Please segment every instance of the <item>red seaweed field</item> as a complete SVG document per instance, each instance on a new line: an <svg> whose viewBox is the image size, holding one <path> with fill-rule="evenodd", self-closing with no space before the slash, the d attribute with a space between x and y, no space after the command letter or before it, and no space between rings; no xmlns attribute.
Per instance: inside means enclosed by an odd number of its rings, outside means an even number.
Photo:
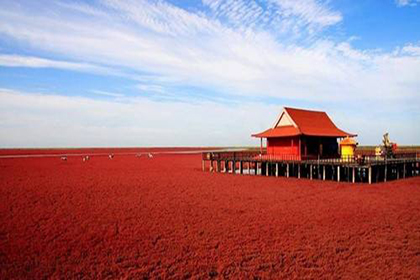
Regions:
<svg viewBox="0 0 420 280"><path fill-rule="evenodd" d="M41 279L46 278L93 279L211 279L420 279L420 177L370 185L287 178L264 177L201 172L201 154L157 154L152 158L144 156L120 155L116 154L114 158L92 155L89 161L83 162L80 156L70 157L65 162L58 157L16 158L0 158L0 279Z"/></svg>

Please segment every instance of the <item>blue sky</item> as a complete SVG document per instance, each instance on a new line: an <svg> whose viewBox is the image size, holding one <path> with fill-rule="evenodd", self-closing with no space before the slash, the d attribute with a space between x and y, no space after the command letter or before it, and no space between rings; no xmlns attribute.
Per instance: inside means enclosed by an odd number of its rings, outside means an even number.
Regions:
<svg viewBox="0 0 420 280"><path fill-rule="evenodd" d="M251 145L259 143L249 135L270 127L283 106L325 110L340 128L359 135L358 140L360 144L379 144L383 133L389 132L392 140L400 144L420 144L420 0L368 0L362 1L340 0L259 0L146 1L137 0L41 1L0 1L0 147L103 146L192 146Z"/></svg>

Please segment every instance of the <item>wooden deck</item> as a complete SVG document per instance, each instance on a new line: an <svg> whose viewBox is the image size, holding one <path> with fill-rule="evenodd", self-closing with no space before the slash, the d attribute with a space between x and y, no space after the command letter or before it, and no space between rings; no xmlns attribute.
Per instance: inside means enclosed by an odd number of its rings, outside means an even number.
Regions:
<svg viewBox="0 0 420 280"><path fill-rule="evenodd" d="M389 159L381 157L360 155L356 158L348 158L344 159L338 158L306 158L300 160L293 156L274 156L261 154L255 151L247 151L225 152L208 152L202 153L202 169L205 171L249 175L291 177L324 180L330 180L356 183L357 182L368 183L385 182L391 180L396 180L420 175L420 153L410 153L400 154L395 158Z"/></svg>

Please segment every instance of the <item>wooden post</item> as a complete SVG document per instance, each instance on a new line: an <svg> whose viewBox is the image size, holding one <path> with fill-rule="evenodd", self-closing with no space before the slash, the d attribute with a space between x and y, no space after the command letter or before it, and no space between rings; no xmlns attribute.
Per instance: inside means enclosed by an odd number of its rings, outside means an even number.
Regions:
<svg viewBox="0 0 420 280"><path fill-rule="evenodd" d="M326 176L326 174L325 165L322 166L323 172L322 178L325 182Z"/></svg>
<svg viewBox="0 0 420 280"><path fill-rule="evenodd" d="M243 174L243 163L242 159L239 163L240 173L241 174Z"/></svg>
<svg viewBox="0 0 420 280"><path fill-rule="evenodd" d="M388 174L387 169L387 164L385 161L384 174L384 182L388 181L387 180L387 172Z"/></svg>
<svg viewBox="0 0 420 280"><path fill-rule="evenodd" d="M206 161L202 160L202 171L205 171L205 162Z"/></svg>
<svg viewBox="0 0 420 280"><path fill-rule="evenodd" d="M310 180L312 180L312 177L313 176L312 172L313 174L312 169L312 164L310 164L309 173L310 171Z"/></svg>
<svg viewBox="0 0 420 280"><path fill-rule="evenodd" d="M372 182L372 168L373 167L369 166L368 173L368 181L370 185Z"/></svg>
<svg viewBox="0 0 420 280"><path fill-rule="evenodd" d="M397 175L396 173L397 177L397 181L399 178L399 172L400 174L399 170L399 166L400 165L396 164L396 169Z"/></svg>
<svg viewBox="0 0 420 280"><path fill-rule="evenodd" d="M228 162L226 159L224 162L224 173L227 173L228 171Z"/></svg>
<svg viewBox="0 0 420 280"><path fill-rule="evenodd" d="M275 176L278 177L279 175L279 163L276 163L276 167Z"/></svg>
<svg viewBox="0 0 420 280"><path fill-rule="evenodd" d="M337 169L337 181L340 182L340 167L338 164Z"/></svg>
<svg viewBox="0 0 420 280"><path fill-rule="evenodd" d="M269 176L269 172L270 164L269 162L266 162L265 167L265 172L266 174L264 175Z"/></svg>
<svg viewBox="0 0 420 280"><path fill-rule="evenodd" d="M406 165L404 162L403 167L403 178L407 177L406 176Z"/></svg>
<svg viewBox="0 0 420 280"><path fill-rule="evenodd" d="M286 170L286 177L289 178L289 163L287 163Z"/></svg>
<svg viewBox="0 0 420 280"><path fill-rule="evenodd" d="M301 164L298 164L298 178L300 179L301 175L300 168L301 170L300 165Z"/></svg>
<svg viewBox="0 0 420 280"><path fill-rule="evenodd" d="M251 163L249 160L247 166L248 175L251 175L251 171L250 173L251 170L250 166L251 164Z"/></svg>
<svg viewBox="0 0 420 280"><path fill-rule="evenodd" d="M352 170L352 183L355 183L355 167L353 167Z"/></svg>
<svg viewBox="0 0 420 280"><path fill-rule="evenodd" d="M216 165L216 172L220 172L221 167L221 163L220 160L217 160Z"/></svg>
<svg viewBox="0 0 420 280"><path fill-rule="evenodd" d="M236 161L232 161L232 173L235 174L236 174Z"/></svg>
<svg viewBox="0 0 420 280"><path fill-rule="evenodd" d="M213 166L214 162L212 159L210 162L210 172L212 172L214 171L213 168L214 170Z"/></svg>

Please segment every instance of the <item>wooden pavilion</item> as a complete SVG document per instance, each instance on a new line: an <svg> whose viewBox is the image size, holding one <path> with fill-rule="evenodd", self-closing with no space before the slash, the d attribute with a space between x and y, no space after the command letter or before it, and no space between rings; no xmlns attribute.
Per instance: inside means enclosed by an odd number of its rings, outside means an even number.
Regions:
<svg viewBox="0 0 420 280"><path fill-rule="evenodd" d="M262 149L262 139L267 138L267 155L290 160L296 160L339 157L339 152L337 139L341 138L358 136L355 134L347 133L336 126L325 112L291 108L285 107L280 114L273 126L265 131L251 135L261 139L261 151Z"/></svg>

